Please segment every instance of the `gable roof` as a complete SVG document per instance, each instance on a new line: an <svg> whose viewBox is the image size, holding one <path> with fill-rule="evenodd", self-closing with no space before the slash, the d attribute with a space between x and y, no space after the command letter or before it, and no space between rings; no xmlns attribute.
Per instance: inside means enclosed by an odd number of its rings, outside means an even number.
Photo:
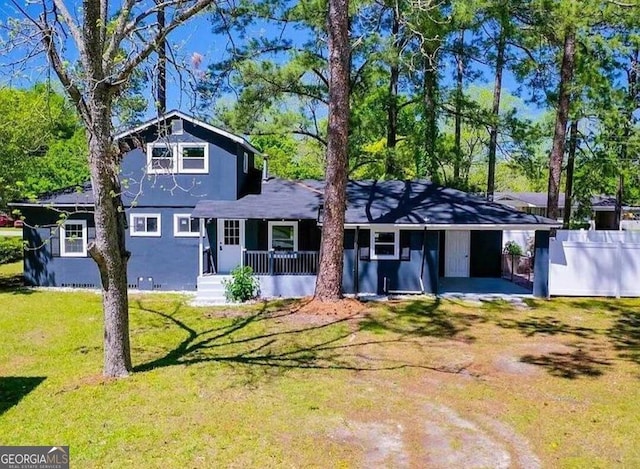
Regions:
<svg viewBox="0 0 640 469"><path fill-rule="evenodd" d="M349 181L347 187L347 204L344 224L351 225L390 224L395 225L483 225L487 227L498 225L521 226L542 225L556 228L560 223L547 218L524 213L506 205L486 200L461 191L436 185L428 181ZM262 194L248 195L236 201L217 201L205 200L198 202L191 216L215 218L302 219L316 219L323 202L324 181L289 181L273 178L263 185Z"/></svg>
<svg viewBox="0 0 640 469"><path fill-rule="evenodd" d="M152 119L131 129L118 133L113 137L116 141L144 130L149 127L175 117L182 119L217 134L227 138L241 145L247 150L256 154L262 154L244 138L225 130L210 124L177 110L171 110L163 115Z"/></svg>

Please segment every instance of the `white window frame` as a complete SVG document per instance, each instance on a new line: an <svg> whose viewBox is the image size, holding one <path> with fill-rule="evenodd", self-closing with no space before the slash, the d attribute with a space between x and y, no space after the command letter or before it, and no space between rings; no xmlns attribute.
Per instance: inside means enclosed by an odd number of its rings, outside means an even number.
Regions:
<svg viewBox="0 0 640 469"><path fill-rule="evenodd" d="M87 247L88 241L87 236L88 232L87 227L87 220L75 220L66 220L60 227L60 257L87 257ZM83 248L82 252L66 252L66 247L65 243L66 237L66 225L70 224L81 225L82 227L83 244Z"/></svg>
<svg viewBox="0 0 640 469"><path fill-rule="evenodd" d="M147 174L173 174L178 172L177 162L178 162L177 156L177 152L175 144L168 143L164 142L157 142L153 143L148 143L147 146L146 157L147 155ZM152 166L152 150L157 147L159 147L171 149L172 155L172 169L170 170L159 168L155 170Z"/></svg>
<svg viewBox="0 0 640 469"><path fill-rule="evenodd" d="M246 175L248 173L249 165L249 156L248 152L245 151L243 154L243 171Z"/></svg>
<svg viewBox="0 0 640 469"><path fill-rule="evenodd" d="M199 222L198 225L198 231L192 232L193 231L186 232L182 232L178 230L179 226L179 218L190 218L190 224L192 219L191 214L187 213L177 213L173 215L174 237L199 237L200 234L199 229ZM196 217L195 220L199 220Z"/></svg>
<svg viewBox="0 0 640 469"><path fill-rule="evenodd" d="M209 174L209 147L208 143L193 143L185 142L183 143L178 143L177 146L178 172L184 174ZM183 166L183 150L186 148L204 148L204 169L185 169Z"/></svg>
<svg viewBox="0 0 640 469"><path fill-rule="evenodd" d="M129 228L130 236L135 237L161 237L162 228L161 219L161 213L130 213L129 224ZM145 219L150 218L157 218L157 226L158 230L155 232L136 232L135 229L134 217L144 217Z"/></svg>
<svg viewBox="0 0 640 469"><path fill-rule="evenodd" d="M293 251L296 252L298 251L298 221L268 221L268 244L269 250L275 250L273 247L273 226L293 226L293 240L294 242Z"/></svg>
<svg viewBox="0 0 640 469"><path fill-rule="evenodd" d="M374 227L372 226L370 229L370 260L398 260L400 252L400 232L399 228L382 226ZM394 233L394 255L377 255L375 251L375 232ZM376 243L382 245L391 245L391 243Z"/></svg>

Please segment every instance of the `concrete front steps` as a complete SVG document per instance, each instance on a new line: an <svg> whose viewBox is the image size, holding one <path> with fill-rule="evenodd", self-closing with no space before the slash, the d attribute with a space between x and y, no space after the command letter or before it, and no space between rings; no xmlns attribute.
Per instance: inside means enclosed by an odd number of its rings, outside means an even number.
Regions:
<svg viewBox="0 0 640 469"><path fill-rule="evenodd" d="M223 305L228 304L225 297L225 288L223 281L228 280L232 277L228 275L208 275L204 276L199 276L197 280L197 292L193 303L197 305Z"/></svg>

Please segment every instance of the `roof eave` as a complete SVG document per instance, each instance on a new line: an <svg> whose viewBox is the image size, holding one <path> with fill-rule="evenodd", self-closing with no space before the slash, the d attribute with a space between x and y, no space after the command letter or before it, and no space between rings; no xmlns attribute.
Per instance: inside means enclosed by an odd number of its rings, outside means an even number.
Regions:
<svg viewBox="0 0 640 469"><path fill-rule="evenodd" d="M133 128L115 135L113 140L118 140L139 132L152 125L168 119L172 117L178 117L213 132L228 138L243 146L246 149L258 155L262 155L262 153L242 137L238 136L227 131L192 117L177 110L172 110L161 117L157 117Z"/></svg>

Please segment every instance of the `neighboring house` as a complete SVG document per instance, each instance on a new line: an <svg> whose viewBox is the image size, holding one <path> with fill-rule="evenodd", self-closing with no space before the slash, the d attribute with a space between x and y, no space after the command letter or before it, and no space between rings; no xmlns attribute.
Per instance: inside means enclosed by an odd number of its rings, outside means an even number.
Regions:
<svg viewBox="0 0 640 469"><path fill-rule="evenodd" d="M547 192L495 192L493 200L531 214L542 216L546 216L547 212ZM591 207L592 215L591 220L593 229L604 230L618 229L615 218L615 212L616 198L612 196L604 196L600 195L591 197ZM563 219L564 215L565 195L561 192L559 195L559 222ZM623 207L623 214L635 209L632 207ZM574 211L578 207L574 203L573 207Z"/></svg>
<svg viewBox="0 0 640 469"><path fill-rule="evenodd" d="M126 245L131 252L128 268L130 288L162 290L197 290L202 299L218 299L222 293L221 279L239 265L250 265L259 277L264 296L301 296L313 293L320 254L323 182L317 181L288 181L271 177L255 168L256 149L243 139L177 111L168 112L161 121L154 120L116 136L121 146L132 148L123 156L122 169L124 212L128 225ZM533 291L536 296L547 296L549 230L558 226L558 222L424 181L349 181L345 226L344 286L345 293L438 293L441 278L500 277L503 230L533 230L536 238L536 272ZM29 246L24 259L25 280L31 285L99 288L99 275L93 261L87 256L87 246L95 235L92 189L87 185L81 190L60 191L34 201L13 203L27 217L23 235ZM59 229L57 223L61 210L70 214Z"/></svg>

